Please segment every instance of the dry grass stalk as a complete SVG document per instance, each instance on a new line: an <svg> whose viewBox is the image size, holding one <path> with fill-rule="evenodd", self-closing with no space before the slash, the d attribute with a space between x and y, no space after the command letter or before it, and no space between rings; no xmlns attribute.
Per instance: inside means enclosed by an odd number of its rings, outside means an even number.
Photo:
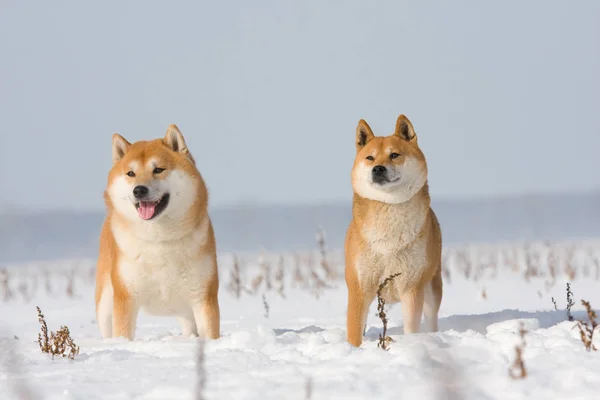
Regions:
<svg viewBox="0 0 600 400"><path fill-rule="evenodd" d="M292 283L292 287L294 288L300 285L302 285L304 289L305 288L306 288L307 283L302 273L301 263L301 259L299 254L295 253L293 258L294 260L294 270Z"/></svg>
<svg viewBox="0 0 600 400"><path fill-rule="evenodd" d="M590 264L587 259L584 261L582 269L584 279L585 278L589 278L590 274Z"/></svg>
<svg viewBox="0 0 600 400"><path fill-rule="evenodd" d="M319 299L322 291L323 291L323 289L329 288L329 286L318 274L314 269L313 264L309 264L311 265L310 274L311 279L312 277L313 284L313 288L312 292L315 296L316 299Z"/></svg>
<svg viewBox="0 0 600 400"><path fill-rule="evenodd" d="M523 379L527 377L527 371L522 357L524 348L526 347L525 335L527 332L524 327L523 322L520 322L519 330L519 334L521 339L521 344L515 346L515 352L516 354L515 359L512 365L509 369L509 376L513 379Z"/></svg>
<svg viewBox="0 0 600 400"><path fill-rule="evenodd" d="M79 347L74 342L70 335L69 327L65 326L61 326L59 330L56 332L51 331L49 336L48 333L48 328L44 316L39 307L36 307L39 321L41 325L41 333L38 334L38 343L40 348L43 353L51 354L53 360L55 356L67 357L70 359L74 359L75 355L79 354Z"/></svg>
<svg viewBox="0 0 600 400"><path fill-rule="evenodd" d="M271 290L272 288L271 271L271 266L269 262L267 261L266 257L263 253L260 258L260 260L259 264L262 271L266 288L266 290Z"/></svg>
<svg viewBox="0 0 600 400"><path fill-rule="evenodd" d="M6 302L11 301L14 296L14 295L9 283L10 279L10 275L6 268L2 268L1 270L0 268L0 287L2 287L3 293L3 301Z"/></svg>
<svg viewBox="0 0 600 400"><path fill-rule="evenodd" d="M37 292L40 284L40 279L38 275L39 274L33 274L32 278L31 276L32 281L31 290L31 298L33 298Z"/></svg>
<svg viewBox="0 0 600 400"><path fill-rule="evenodd" d="M382 297L382 292L386 285L397 276L401 275L401 273L396 273L386 278L379 286L377 292L377 301L378 303L377 308L378 312L377 316L381 319L383 326L383 330L379 337L377 347L381 347L382 349L387 351L389 348L389 343L393 341L392 337L387 336L387 322L388 324L387 316L385 312L385 301Z"/></svg>
<svg viewBox="0 0 600 400"><path fill-rule="evenodd" d="M38 320L41 325L41 333L38 334L38 341L40 348L43 353L50 353L50 349L51 347L49 343L48 330L45 320L44 316L41 311L39 307L36 307L38 315Z"/></svg>
<svg viewBox="0 0 600 400"><path fill-rule="evenodd" d="M589 302L582 300L582 303L586 309L588 317L589 322L581 321L577 321L577 326L580 332L581 340L585 347L588 352L592 350L596 351L597 349L593 343L593 337L595 330L598 325L597 320L597 314L592 308Z"/></svg>
<svg viewBox="0 0 600 400"><path fill-rule="evenodd" d="M517 259L516 250L510 248L506 248L502 250L501 254L501 258L504 260L504 264L511 267L511 271L514 272L518 272L519 270L519 265Z"/></svg>
<svg viewBox="0 0 600 400"><path fill-rule="evenodd" d="M449 284L451 284L451 276L449 268L442 266L442 273L444 281L448 283Z"/></svg>
<svg viewBox="0 0 600 400"><path fill-rule="evenodd" d="M75 284L75 271L76 270L72 269L66 273L67 282L66 291L67 297L72 298L75 296L75 288L74 290Z"/></svg>
<svg viewBox="0 0 600 400"><path fill-rule="evenodd" d="M573 317L571 313L571 308L574 304L574 302L572 298L573 297L573 293L571 291L570 287L570 283L566 283L567 291L567 308L566 306L567 313L567 317L569 321L574 321Z"/></svg>
<svg viewBox="0 0 600 400"><path fill-rule="evenodd" d="M502 260L502 256L500 252L498 251L494 253L492 265L489 266L493 269L492 270L491 278L496 279L498 275L498 270L499 270L498 266L501 265Z"/></svg>
<svg viewBox="0 0 600 400"><path fill-rule="evenodd" d="M451 257L452 253L449 251L443 251L442 254L442 272L443 278L445 282L451 283L450 264Z"/></svg>
<svg viewBox="0 0 600 400"><path fill-rule="evenodd" d="M47 294L49 295L53 295L53 291L51 283L50 274L48 270L45 267L42 273L44 278L44 286Z"/></svg>
<svg viewBox="0 0 600 400"><path fill-rule="evenodd" d="M248 294L252 295L256 295L260 287L264 280L264 276L265 275L261 274L253 278L249 290L247 287L245 290Z"/></svg>
<svg viewBox="0 0 600 400"><path fill-rule="evenodd" d="M241 282L241 277L239 263L238 259L236 255L233 255L233 263L232 268L230 274L230 281L228 285L228 289L233 293L238 300L241 296L242 285Z"/></svg>
<svg viewBox="0 0 600 400"><path fill-rule="evenodd" d="M284 266L285 262L283 255L280 255L278 259L278 266L274 276L275 285L275 289L279 295L283 298L285 298L285 273Z"/></svg>
<svg viewBox="0 0 600 400"><path fill-rule="evenodd" d="M524 278L526 282L530 282L530 278L537 275L536 271L536 267L538 263L539 259L535 257L535 250L530 243L526 243L524 251L525 255L525 265Z"/></svg>
<svg viewBox="0 0 600 400"><path fill-rule="evenodd" d="M600 280L600 264L597 259L595 259L593 260L595 272L594 279L596 280Z"/></svg>
<svg viewBox="0 0 600 400"><path fill-rule="evenodd" d="M195 400L205 400L204 392L206 384L205 359L205 341L201 338L198 345L196 361L196 376L197 374L196 385Z"/></svg>
<svg viewBox="0 0 600 400"><path fill-rule="evenodd" d="M571 281L575 280L576 275L576 271L570 264L565 267L565 273Z"/></svg>
<svg viewBox="0 0 600 400"><path fill-rule="evenodd" d="M24 302L31 302L35 296L38 288L39 282L38 276L34 273L24 273L16 280L20 282L17 285L16 291L20 294ZM13 289L11 294L13 298L16 297Z"/></svg>
<svg viewBox="0 0 600 400"><path fill-rule="evenodd" d="M269 310L270 310L268 302L267 302L265 294L263 292L262 296L262 300L265 313L264 314L265 318L269 318Z"/></svg>
<svg viewBox="0 0 600 400"><path fill-rule="evenodd" d="M335 271L331 266L328 260L325 233L320 227L317 232L317 242L321 259L320 264L326 275L326 279L330 280L334 280L336 277Z"/></svg>
<svg viewBox="0 0 600 400"><path fill-rule="evenodd" d="M558 311L557 303L556 302L553 296L551 299L553 303L555 310Z"/></svg>
<svg viewBox="0 0 600 400"><path fill-rule="evenodd" d="M549 244L548 245L549 249L548 256L548 268L553 282L555 281L558 262L558 258L556 255L554 248Z"/></svg>
<svg viewBox="0 0 600 400"><path fill-rule="evenodd" d="M589 256L595 269L595 278L596 280L600 280L600 261L596 255L595 251L591 248L589 251Z"/></svg>
<svg viewBox="0 0 600 400"><path fill-rule="evenodd" d="M485 256L482 251L478 257L479 259L476 258L476 260L475 264L477 267L474 272L471 279L474 281L472 282L478 282L483 276L483 274L485 266L485 262L484 260Z"/></svg>
<svg viewBox="0 0 600 400"><path fill-rule="evenodd" d="M456 256L455 257L457 261L458 265L462 266L463 271L465 279L469 279L471 275L472 269L472 261L470 255L468 255L468 251L466 250L461 250L456 252Z"/></svg>
<svg viewBox="0 0 600 400"><path fill-rule="evenodd" d="M20 294L25 302L30 302L33 298L35 293L35 289L34 287L30 288L26 281L21 281L18 285L17 289Z"/></svg>
<svg viewBox="0 0 600 400"><path fill-rule="evenodd" d="M565 273L571 281L575 280L576 274L576 270L573 266L574 262L574 258L576 250L576 246L570 246L564 251L566 252L565 259L566 265L564 271Z"/></svg>

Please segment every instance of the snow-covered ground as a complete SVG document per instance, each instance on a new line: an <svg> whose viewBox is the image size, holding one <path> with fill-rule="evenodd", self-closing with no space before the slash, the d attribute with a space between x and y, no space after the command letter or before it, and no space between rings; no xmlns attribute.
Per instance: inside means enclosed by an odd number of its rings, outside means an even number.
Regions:
<svg viewBox="0 0 600 400"><path fill-rule="evenodd" d="M402 335L400 306L386 306L389 322L388 334L394 339L387 352L376 346L382 326L372 305L364 344L358 350L345 343L345 320L346 294L339 253L330 255L331 272L338 275L327 278L318 255L288 255L283 260L272 254L262 260L248 256L238 261L239 274L233 273L232 258L226 254L221 261L221 293L222 339L205 342L202 363L197 363L200 345L198 339L181 337L176 319L140 315L135 342L120 339L102 340L94 319L93 261L69 261L32 265L15 265L0 270L0 399L308 399L562 399L598 399L600 391L600 351L586 351L574 322L567 321L565 284L570 281L574 299L573 317L588 321L580 300L589 300L593 306L600 305L600 287L598 259L599 243L594 241L575 244L495 245L446 250L444 298L441 309L440 333ZM72 360L42 354L36 341L40 327L34 306L41 307L51 331L67 324L81 352ZM515 359L515 345L520 344L519 323L527 330L522 356L528 376L521 380L512 379L507 372ZM239 299L231 277L239 276L242 285ZM201 376L205 382L201 398L196 395ZM552 296L556 300L558 311L553 310ZM596 347L600 348L600 339L595 338Z"/></svg>

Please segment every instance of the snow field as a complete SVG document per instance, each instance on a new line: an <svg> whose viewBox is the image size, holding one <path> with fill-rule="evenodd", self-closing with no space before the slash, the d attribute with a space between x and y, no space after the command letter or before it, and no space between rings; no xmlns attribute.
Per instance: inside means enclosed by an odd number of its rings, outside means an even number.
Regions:
<svg viewBox="0 0 600 400"><path fill-rule="evenodd" d="M205 377L203 399L596 399L600 390L600 352L586 351L574 322L566 321L566 282L570 282L575 304L572 309L575 319L588 320L580 299L589 300L593 307L600 303L600 282L596 274L598 242L584 241L575 243L479 245L445 251L445 282L439 333L402 335L400 305L386 305L389 322L388 333L393 340L387 353L376 346L382 326L375 314L376 304L371 305L365 341L358 350L345 342L346 291L343 276L343 263L339 252L326 253L327 268L321 267L322 253L290 255L237 255L237 274L232 255L223 255L220 262L222 338L203 343L203 363L197 364L200 345L198 338L184 338L175 319L140 314L136 338L132 343L121 339L102 340L94 319L93 260L71 260L5 267L0 273L0 399L27 399L18 393L19 385L35 393L31 399L196 399L199 377ZM54 358L40 352L37 342L39 327L35 310L37 304L44 312L50 331L66 324L81 352L74 360ZM515 346L520 344L519 323L526 329L523 359L528 376L521 380L512 380L507 372L515 359ZM551 296L555 299L559 310L555 312ZM5 299L7 286L12 297ZM600 349L600 338L593 341Z"/></svg>

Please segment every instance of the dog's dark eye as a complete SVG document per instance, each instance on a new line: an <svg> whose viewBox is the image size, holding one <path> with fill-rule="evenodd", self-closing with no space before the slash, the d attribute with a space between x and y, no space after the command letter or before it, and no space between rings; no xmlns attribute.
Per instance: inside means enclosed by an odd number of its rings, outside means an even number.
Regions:
<svg viewBox="0 0 600 400"><path fill-rule="evenodd" d="M391 153L390 156L391 159L394 159L400 156L398 153Z"/></svg>
<svg viewBox="0 0 600 400"><path fill-rule="evenodd" d="M159 174L161 173L166 169L162 168L158 168L158 167L154 169L153 172L155 174Z"/></svg>
<svg viewBox="0 0 600 400"><path fill-rule="evenodd" d="M135 177L135 173L132 171L130 171L125 174L130 177Z"/></svg>
<svg viewBox="0 0 600 400"><path fill-rule="evenodd" d="M372 156L367 156L366 159L372 161L374 161L374 157Z"/></svg>

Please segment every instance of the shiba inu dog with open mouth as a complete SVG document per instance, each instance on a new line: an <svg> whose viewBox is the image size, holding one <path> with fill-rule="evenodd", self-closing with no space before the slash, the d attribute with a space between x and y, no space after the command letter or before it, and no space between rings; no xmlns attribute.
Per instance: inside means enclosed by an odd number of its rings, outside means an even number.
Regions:
<svg viewBox="0 0 600 400"><path fill-rule="evenodd" d="M388 282L382 292L382 297L387 304L401 302L405 334L420 332L421 316L425 316L426 331L438 331L438 313L442 298L441 249L441 232L437 218L430 206L430 198L427 178L428 172L425 156L419 147L413 124L403 115L399 115L394 134L384 137L376 137L364 119L359 122L356 133L356 155L351 175L354 194L351 222L346 235L345 246L346 267L345 276L348 292L347 321L347 338L349 343L355 346L361 345L369 308L375 297L380 284L389 276L400 273L397 277Z"/></svg>
<svg viewBox="0 0 600 400"><path fill-rule="evenodd" d="M112 167L108 175L108 182L104 195L107 211L101 234L96 276L96 317L103 338L118 337L134 340L138 313L142 309L150 314L178 317L184 336L196 335L215 339L220 336L220 314L218 298L218 278L215 237L208 213L208 192L202 177L179 129L174 125L170 125L163 139L136 142L132 144L117 133L112 136Z"/></svg>

